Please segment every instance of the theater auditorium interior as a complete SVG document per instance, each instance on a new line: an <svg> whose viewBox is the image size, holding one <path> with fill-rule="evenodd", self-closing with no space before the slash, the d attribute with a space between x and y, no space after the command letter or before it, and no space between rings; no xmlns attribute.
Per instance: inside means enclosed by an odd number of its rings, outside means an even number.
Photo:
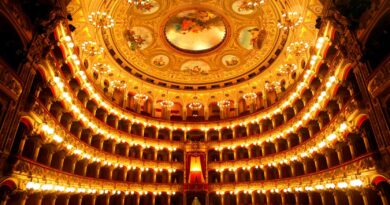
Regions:
<svg viewBox="0 0 390 205"><path fill-rule="evenodd" d="M0 5L0 205L282 205L390 205L390 0L1 0Z"/></svg>

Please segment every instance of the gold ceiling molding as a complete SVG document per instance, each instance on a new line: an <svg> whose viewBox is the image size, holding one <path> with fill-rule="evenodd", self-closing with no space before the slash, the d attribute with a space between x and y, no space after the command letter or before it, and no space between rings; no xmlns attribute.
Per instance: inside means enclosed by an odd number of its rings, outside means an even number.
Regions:
<svg viewBox="0 0 390 205"><path fill-rule="evenodd" d="M265 92L265 79L273 81L287 80L287 87L292 82L285 76L276 75L281 64L292 63L299 64L298 60L285 52L287 44L303 38L311 44L315 40L316 32L314 28L308 29L305 25L315 23L315 18L310 9L302 9L304 21L300 27L292 32L278 29L277 25L284 10L291 9L285 5L269 1L254 8L240 8L240 1L233 0L225 1L198 1L191 3L182 0L166 1L151 1L151 5L144 7L130 6L127 1L104 1L99 4L93 3L89 0L74 1L68 7L74 18L73 22L77 28L74 38L79 42L94 41L105 48L105 54L98 56L89 56L85 58L89 65L101 62L112 66L114 75L104 76L108 81L119 80L125 80L127 85L126 91L133 92L134 88L141 84L144 90L150 92L152 96L160 96L161 87L167 89L174 88L170 93L173 98L192 99L194 91L199 93L199 97L204 102L222 91L229 94L234 98L241 96L240 91L255 87L254 92ZM197 32L210 32L205 27L214 28L218 19L223 22L223 26L226 30L225 35L216 47L212 47L205 52L195 53L188 52L178 49L167 40L166 29L168 24L173 23L179 36L183 37L180 32L188 33ZM88 14L98 11L105 11L111 15L115 21L115 26L102 32L96 30L93 26L88 24ZM320 3L314 0L309 2L291 2L291 8L303 7L316 5ZM262 40L251 39L252 35L257 36ZM198 14L194 14L193 10L199 10ZM192 24L191 29L185 26ZM296 3L303 3L302 7Z"/></svg>

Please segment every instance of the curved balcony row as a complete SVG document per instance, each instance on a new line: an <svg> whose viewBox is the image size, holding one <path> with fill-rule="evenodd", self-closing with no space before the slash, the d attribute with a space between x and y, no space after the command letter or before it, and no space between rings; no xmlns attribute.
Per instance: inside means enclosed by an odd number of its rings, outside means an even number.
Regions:
<svg viewBox="0 0 390 205"><path fill-rule="evenodd" d="M80 143L80 139L65 130L56 124L55 120L51 119L45 110L36 103L34 110L33 118L42 126L35 128L41 135L32 135L28 137L24 134L19 147L21 155L31 158L33 161L38 161L46 165L55 167L61 170L66 164L69 172L74 173L76 168L79 167L78 172L81 175L86 175L89 168L92 169L92 176L99 178L100 169L102 168L111 173L119 169L123 172L131 171L140 173L144 171L174 173L179 169L183 169L183 162L184 154L182 150L177 150L173 152L166 150L143 149L140 147L130 147L128 144L124 143L116 147L110 146L109 142L105 143L103 142L90 145L84 142ZM57 125L52 128L48 125ZM97 144L99 147L92 146Z"/></svg>
<svg viewBox="0 0 390 205"><path fill-rule="evenodd" d="M139 121L144 123L142 124L152 124L170 128L173 127L177 127L176 124L186 130L187 124L190 125L193 123L173 123L169 122L168 125L166 122L150 118L147 118L131 114L125 110L119 108L108 100L103 102L104 97L101 97L91 84L87 82L87 78L85 73L73 71L80 71L80 62L76 53L73 48L69 48L66 44L71 42L71 38L66 38L67 31L62 27L58 27L56 34L58 39L59 39L62 51L61 55L65 58L69 57L68 67L72 73L72 76L77 76L78 81L82 82L83 87L87 88L88 93L94 93L93 97L96 102L106 110L108 110L112 113L116 114L120 119L131 119L131 121ZM270 114L275 110L280 109L280 103L276 104L271 107L266 114L266 112L262 112L254 116L246 116L246 119L250 121L258 119ZM319 57L326 52L327 48L323 48L318 51L318 55L315 55L310 63L315 70L317 70L319 66ZM227 126L223 124L236 125L242 123L242 119L233 119L232 122L226 123L222 122L222 125L223 126ZM333 30L329 24L324 30L327 36L333 36ZM211 122L210 127L217 127L221 126L220 123L215 123ZM294 100L296 96L290 96L290 100ZM197 124L193 124L193 126L202 127L202 125ZM299 91L304 86L297 86ZM304 76L308 77L313 73L310 73ZM67 42L62 39L67 39ZM289 101L286 98L285 102ZM310 79L309 77L304 79ZM146 121L143 119L147 119Z"/></svg>
<svg viewBox="0 0 390 205"><path fill-rule="evenodd" d="M174 137L173 133L175 132L169 132L171 131L165 129L161 129L161 132L158 132L158 135L156 130L160 130L150 127L148 128L150 129L146 129L141 126L139 127L135 124L131 125L132 124L128 122L130 121L118 121L118 119L115 120L115 117L113 121L116 126L113 127L117 128L119 127L129 132L133 132L132 130L136 130L134 132L135 133L140 134L144 136L156 136L163 139L168 138L165 136L169 135L169 138L183 138L179 136ZM275 119L272 124L276 124L278 125L283 124L283 121L284 117L280 117L281 113L277 118L272 118ZM58 109L62 110L61 109L61 103L57 103L58 107L55 109L52 111L58 115ZM69 122L73 123L75 121L77 126L78 122L73 120L67 120L65 119L67 126L71 126ZM51 107L50 105L50 101L47 101L48 97L44 97L43 101ZM260 131L262 131L267 130L266 126L261 125L263 126L260 126ZM186 138L186 131L182 132L179 131L175 133L180 134L184 133L184 138ZM77 110L72 112L77 112L81 111L77 108L75 109ZM65 116L68 117L73 115L69 114ZM286 115L289 115L287 114L283 116L287 116L286 119L290 118ZM301 108L303 107L302 102L300 102L301 104ZM83 116L85 120L85 116L84 113L82 116ZM246 130L248 130L249 126L247 126ZM290 117L294 117L293 113L292 115ZM107 114L105 118L107 121ZM311 97L314 94L310 94ZM77 102L73 102L71 103L76 103L77 105ZM233 137L234 135L235 131L234 133L233 131ZM48 90L47 92L51 92ZM133 125L134 125L134 129L133 129ZM120 126L118 125L123 124ZM46 93L42 92L40 93ZM71 107L74 108L74 106ZM265 121L267 120L262 120ZM118 123L121 122L123 123ZM89 124L91 123L86 123Z"/></svg>
<svg viewBox="0 0 390 205"><path fill-rule="evenodd" d="M283 179L287 178L300 176L318 172L329 169L333 167L338 166L361 157L371 152L376 145L372 145L372 138L369 140L366 134L350 133L343 137L338 137L338 140L330 141L330 145L321 147L317 146L312 146L304 147L301 152L295 150L291 150L290 155L286 153L280 162L276 157L274 161L272 155L267 161L267 158L252 159L246 160L240 160L229 163L210 163L209 165L208 180L210 184L215 183L228 183L249 182L279 179ZM369 131L365 131L362 133L366 133Z"/></svg>
<svg viewBox="0 0 390 205"><path fill-rule="evenodd" d="M81 204L95 204L90 201L91 199L87 197L82 200L83 196L79 199L70 197L62 198L58 199L57 197L53 198L40 197L36 195L37 193L50 194L88 195L96 196L93 202L100 204L111 198L110 204L120 204L120 196L124 196L130 203L140 204L139 201L148 201L151 195L154 199L155 203L162 200L172 200L172 204L177 204L181 198L180 193L182 190L182 185L165 183L143 183L127 181L128 182L110 181L102 179L92 179L88 177L79 176L56 170L50 167L38 164L32 161L21 158L16 166L15 173L12 175L19 180L18 187L19 192L15 192L18 198L13 200L12 195L6 204L11 204L21 200L25 204L51 204L77 204L78 200L84 201ZM20 194L24 194L25 197L20 197ZM29 170L24 169L27 165ZM45 176L40 175L44 172Z"/></svg>
<svg viewBox="0 0 390 205"><path fill-rule="evenodd" d="M226 168L244 168L258 166L267 166L278 164L285 164L289 162L293 162L301 158L304 158L315 152L316 153L320 152L325 149L331 147L336 139L344 139L345 136L349 136L350 145L354 154L360 151L371 150L376 144L372 145L373 137L365 135L361 136L358 134L349 134L355 125L348 125L345 122L346 118L352 124L356 123L366 115L357 114L359 111L354 111L349 115L361 115L355 119L351 119L351 117L343 113L341 113L326 127L315 135L305 139L303 142L291 147L287 147L286 141L282 139L278 142L285 142L285 144L276 144L277 148L272 146L275 144L265 143L260 145L244 146L240 146L233 149L225 149L220 151L214 150L209 150L208 152L209 168L218 170L222 170ZM345 108L343 111L346 112Z"/></svg>
<svg viewBox="0 0 390 205"><path fill-rule="evenodd" d="M376 175L373 155L368 154L347 163L319 173L311 174L293 178L296 179L271 180L264 183L251 182L247 183L214 184L209 186L209 192L206 196L210 199L209 204L222 205L233 205L253 203L268 204L349 204L354 205L383 204L387 204L387 198L375 194L383 194L369 187ZM18 178L19 192L9 198L7 203L23 200L27 204L64 204L63 199L47 197L53 195L59 196L70 195L67 199L65 204L72 204L76 202L83 204L91 204L91 196L93 201L99 200L99 204L123 204L123 200L129 204L139 204L140 200L144 200L142 204L155 204L159 201L164 204L183 204L182 186L164 184L160 185L142 184L115 182L106 183L105 180L93 179L63 173L27 160L22 160L17 164L14 176ZM342 173L346 172L356 173L347 177ZM361 190L362 194L349 198L348 194L359 194ZM42 171L46 173L46 177L41 176ZM26 196L21 198L19 194ZM30 168L25 170L26 165ZM76 195L80 197L71 198ZM361 169L356 169L357 165ZM334 197L329 197L334 193Z"/></svg>
<svg viewBox="0 0 390 205"><path fill-rule="evenodd" d="M117 181L122 181L142 183L183 183L183 174L182 165L179 164L173 165L161 162L143 162L138 160L132 160L121 157L116 157L117 161L109 160L113 158L100 159L101 153L93 155L86 149L82 151L78 149L74 149L72 153L69 149L61 147L54 142L51 142L46 139L42 139L41 136L35 135L31 136L22 138L19 154L24 157L41 164L55 169L61 171L76 175L93 178ZM79 155L78 151L87 153ZM181 168L181 170L175 168L177 167Z"/></svg>

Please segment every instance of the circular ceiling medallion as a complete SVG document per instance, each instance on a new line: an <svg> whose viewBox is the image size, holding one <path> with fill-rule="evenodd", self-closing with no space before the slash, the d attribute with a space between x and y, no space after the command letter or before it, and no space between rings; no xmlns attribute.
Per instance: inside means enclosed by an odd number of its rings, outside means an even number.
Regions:
<svg viewBox="0 0 390 205"><path fill-rule="evenodd" d="M191 9L179 12L169 18L169 19L165 25L165 36L170 45L175 48L181 51L189 53L202 53L210 51L216 48L223 43L226 37L227 31L224 19L220 15L210 10L198 8L194 9Z"/></svg>

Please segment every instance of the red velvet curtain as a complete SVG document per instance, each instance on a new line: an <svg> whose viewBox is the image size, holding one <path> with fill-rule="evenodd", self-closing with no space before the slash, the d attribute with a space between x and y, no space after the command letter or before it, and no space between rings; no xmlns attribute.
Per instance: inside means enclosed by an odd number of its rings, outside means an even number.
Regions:
<svg viewBox="0 0 390 205"><path fill-rule="evenodd" d="M189 179L191 158L192 156L196 157L198 156L200 157L202 173L204 180L206 180L206 164L205 153L201 152L190 152L192 153L187 153L186 160L186 175L187 183L189 183Z"/></svg>

